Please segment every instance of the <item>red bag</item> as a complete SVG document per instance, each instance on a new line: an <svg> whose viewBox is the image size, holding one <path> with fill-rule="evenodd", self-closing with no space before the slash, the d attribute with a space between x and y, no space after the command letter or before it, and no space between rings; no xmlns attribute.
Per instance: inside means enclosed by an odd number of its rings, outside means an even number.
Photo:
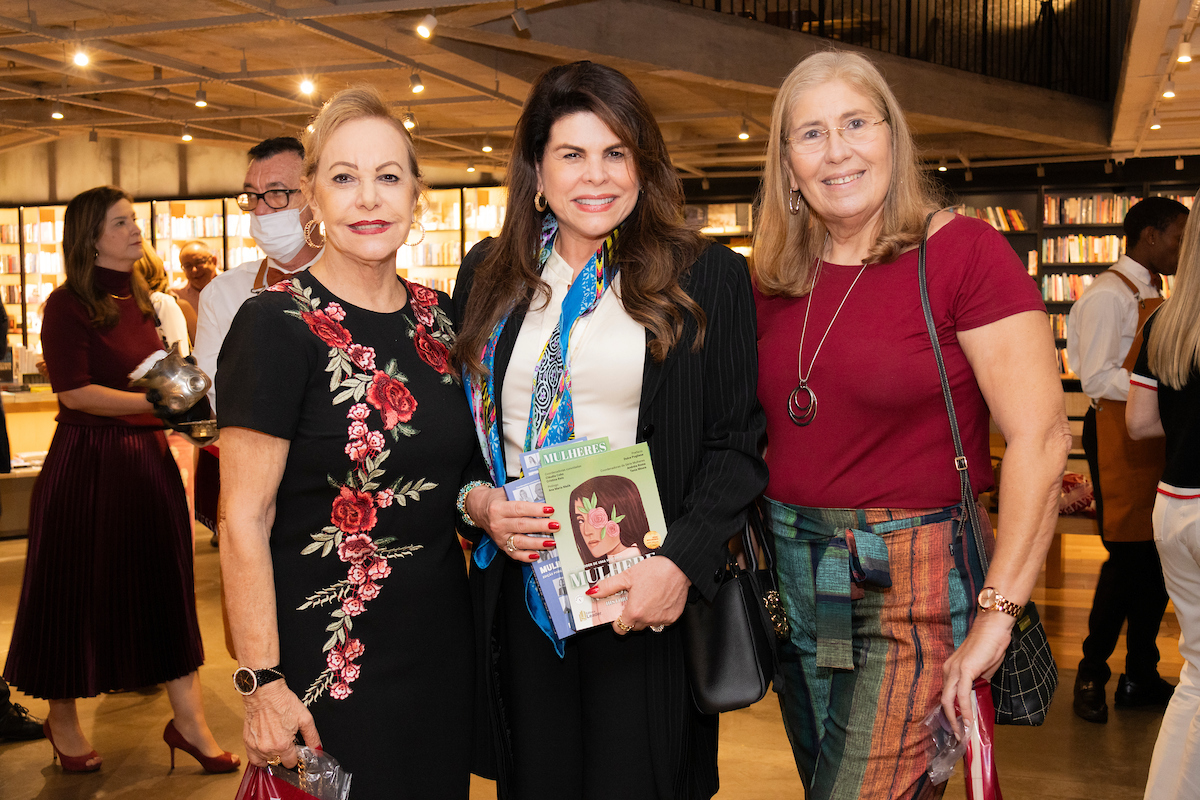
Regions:
<svg viewBox="0 0 1200 800"><path fill-rule="evenodd" d="M990 680L979 678L973 682L972 706L976 722L968 739L964 761L966 800L1003 800L995 765L993 742L995 713Z"/></svg>
<svg viewBox="0 0 1200 800"><path fill-rule="evenodd" d="M267 768L252 765L247 768L234 800L314 800L312 795L285 781L273 775Z"/></svg>

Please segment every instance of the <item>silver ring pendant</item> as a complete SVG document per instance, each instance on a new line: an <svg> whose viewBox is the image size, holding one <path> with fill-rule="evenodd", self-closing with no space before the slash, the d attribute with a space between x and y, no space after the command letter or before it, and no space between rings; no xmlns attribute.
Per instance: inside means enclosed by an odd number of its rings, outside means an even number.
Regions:
<svg viewBox="0 0 1200 800"><path fill-rule="evenodd" d="M809 425L815 417L817 409L817 402L814 392L807 386L805 381L801 381L788 397L788 414L795 425L802 427ZM801 405L799 401L801 391L807 394L807 404Z"/></svg>

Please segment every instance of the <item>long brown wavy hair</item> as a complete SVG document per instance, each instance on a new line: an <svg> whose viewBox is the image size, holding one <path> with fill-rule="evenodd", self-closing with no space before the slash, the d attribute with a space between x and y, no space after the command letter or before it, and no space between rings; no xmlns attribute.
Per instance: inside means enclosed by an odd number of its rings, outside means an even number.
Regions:
<svg viewBox="0 0 1200 800"><path fill-rule="evenodd" d="M620 300L629 316L651 332L650 352L660 362L683 337L687 313L698 323L693 349L702 347L706 323L704 312L682 288L679 280L709 243L684 225L682 184L673 168L659 128L646 100L628 78L616 70L591 62L583 61L548 69L536 80L515 128L512 152L507 172L508 204L503 229L476 271L460 334L452 354L454 364L478 377L484 373L480 355L495 326L513 307L526 307L537 297L549 301L550 287L541 279L538 252L544 214L536 211L537 171L555 121L577 113L591 112L604 122L630 151L642 192L633 210L624 222L614 260L621 274Z"/></svg>
<svg viewBox="0 0 1200 800"><path fill-rule="evenodd" d="M119 309L109 293L96 286L95 278L96 244L102 233L108 211L122 199L133 202L133 198L120 188L113 186L101 186L79 193L68 204L64 214L63 247L67 289L84 305L93 326L99 328L112 328L119 320ZM145 318L153 318L154 313L145 279L137 269L131 273L131 290Z"/></svg>

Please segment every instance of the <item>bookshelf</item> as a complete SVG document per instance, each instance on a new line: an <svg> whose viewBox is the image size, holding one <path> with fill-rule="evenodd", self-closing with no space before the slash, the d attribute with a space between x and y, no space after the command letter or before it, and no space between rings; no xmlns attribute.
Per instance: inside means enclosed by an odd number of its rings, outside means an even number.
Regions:
<svg viewBox="0 0 1200 800"><path fill-rule="evenodd" d="M463 188L431 190L426 192L422 202L420 220L425 229L425 239L419 245L402 247L397 256L397 269L404 278L452 294L462 256L483 238L499 235L506 213L507 190L502 187L467 187ZM409 238L416 238L419 234L414 230Z"/></svg>
<svg viewBox="0 0 1200 800"><path fill-rule="evenodd" d="M1028 273L1036 276L1039 262L1040 232L1040 216L1036 193L1013 191L1010 192L959 193L959 204L954 207L957 213L978 218L988 222L1003 235L1019 258L1026 264Z"/></svg>

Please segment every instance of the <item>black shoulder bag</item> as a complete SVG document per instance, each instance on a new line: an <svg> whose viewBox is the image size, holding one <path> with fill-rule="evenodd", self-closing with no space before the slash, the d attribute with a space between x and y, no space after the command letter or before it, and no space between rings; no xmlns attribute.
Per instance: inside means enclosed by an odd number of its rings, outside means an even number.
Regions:
<svg viewBox="0 0 1200 800"><path fill-rule="evenodd" d="M1012 640L1000 666L991 681L997 724L1029 725L1034 726L1043 724L1058 681L1057 669L1046 634L1034 603L1031 599L1025 606L1024 613L1012 629ZM985 579L990 566L975 499L970 484L967 460L964 455L959 428L928 295L926 268L926 245L932 213L926 220L926 234L921 243L918 255L920 293L925 318L938 368L955 450L955 467L959 476L963 517L970 525L973 535L961 537L968 567L972 571L978 569L978 583ZM976 581L964 575L969 599L975 596L971 591Z"/></svg>

